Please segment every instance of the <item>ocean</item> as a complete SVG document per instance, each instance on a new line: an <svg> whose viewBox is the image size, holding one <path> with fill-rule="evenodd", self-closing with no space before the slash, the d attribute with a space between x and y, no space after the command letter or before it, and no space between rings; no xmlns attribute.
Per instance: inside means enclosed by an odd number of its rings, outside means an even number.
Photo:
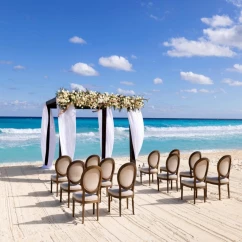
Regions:
<svg viewBox="0 0 242 242"><path fill-rule="evenodd" d="M193 119L160 119L144 118L145 130L145 137L142 149L140 154L144 155L156 149L162 152L168 152L175 148L179 149L183 152L191 152L197 150L207 150L205 151L240 149L242 148L242 120ZM4 117L0 117L0 163L7 162L42 161L40 146L41 118ZM92 154L100 154L100 148L97 118L77 118L77 137L76 144L75 159L83 159ZM113 156L129 156L129 143L128 122L127 118L114 118L115 128L115 140ZM56 131L56 136L57 144L55 157L58 158L58 129L57 120L55 117Z"/></svg>

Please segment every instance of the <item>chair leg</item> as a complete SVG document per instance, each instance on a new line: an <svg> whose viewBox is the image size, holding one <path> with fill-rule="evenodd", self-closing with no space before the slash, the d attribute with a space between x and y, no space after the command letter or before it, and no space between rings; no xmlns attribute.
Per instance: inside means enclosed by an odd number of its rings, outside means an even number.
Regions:
<svg viewBox="0 0 242 242"><path fill-rule="evenodd" d="M128 208L128 198L126 199L127 205L127 210Z"/></svg>
<svg viewBox="0 0 242 242"><path fill-rule="evenodd" d="M95 214L95 203L93 203L93 214Z"/></svg>
<svg viewBox="0 0 242 242"><path fill-rule="evenodd" d="M99 203L97 203L97 221L99 221Z"/></svg>
<svg viewBox="0 0 242 242"><path fill-rule="evenodd" d="M180 184L181 194L181 200L183 200L183 186L184 185Z"/></svg>
<svg viewBox="0 0 242 242"><path fill-rule="evenodd" d="M62 189L60 187L60 202L62 202Z"/></svg>
<svg viewBox="0 0 242 242"><path fill-rule="evenodd" d="M195 205L196 195L196 188L194 188L194 203Z"/></svg>
<svg viewBox="0 0 242 242"><path fill-rule="evenodd" d="M134 211L134 198L132 198L132 204L133 216L135 214Z"/></svg>
<svg viewBox="0 0 242 242"><path fill-rule="evenodd" d="M85 204L82 204L82 224L84 224L84 220L85 208Z"/></svg>
<svg viewBox="0 0 242 242"><path fill-rule="evenodd" d="M172 191L173 181L173 180L171 180L171 189Z"/></svg>
<svg viewBox="0 0 242 242"><path fill-rule="evenodd" d="M178 180L176 180L176 185L177 191L178 193Z"/></svg>
<svg viewBox="0 0 242 242"><path fill-rule="evenodd" d="M206 202L206 186L204 189L204 202Z"/></svg>
<svg viewBox="0 0 242 242"><path fill-rule="evenodd" d="M142 185L142 172L140 172L140 181Z"/></svg>
<svg viewBox="0 0 242 242"><path fill-rule="evenodd" d="M121 198L119 198L119 214L121 218Z"/></svg>
<svg viewBox="0 0 242 242"><path fill-rule="evenodd" d="M108 195L108 187L106 187L106 198ZM111 187L110 186L110 188L111 188Z"/></svg>
<svg viewBox="0 0 242 242"><path fill-rule="evenodd" d="M51 179L51 193L52 193L53 181Z"/></svg>
<svg viewBox="0 0 242 242"><path fill-rule="evenodd" d="M169 180L167 180L167 194L169 191Z"/></svg>
<svg viewBox="0 0 242 242"><path fill-rule="evenodd" d="M159 180L157 176L157 181L158 191L160 191L159 186Z"/></svg>
<svg viewBox="0 0 242 242"><path fill-rule="evenodd" d="M110 212L110 203L111 201L110 200L111 198L109 194L108 196L108 212Z"/></svg>
<svg viewBox="0 0 242 242"><path fill-rule="evenodd" d="M152 173L152 182L154 182L153 175Z"/></svg>
<svg viewBox="0 0 242 242"><path fill-rule="evenodd" d="M150 185L150 173L149 175L149 187Z"/></svg>
<svg viewBox="0 0 242 242"><path fill-rule="evenodd" d="M68 190L68 207L69 209L70 199L70 192Z"/></svg>
<svg viewBox="0 0 242 242"><path fill-rule="evenodd" d="M227 184L228 196L229 199L230 197L230 189L229 184Z"/></svg>
<svg viewBox="0 0 242 242"><path fill-rule="evenodd" d="M73 198L73 211L72 214L74 218L75 210L75 200Z"/></svg>
<svg viewBox="0 0 242 242"><path fill-rule="evenodd" d="M101 187L100 189L100 201L101 203L101 198L102 194Z"/></svg>
<svg viewBox="0 0 242 242"><path fill-rule="evenodd" d="M56 195L58 198L58 183L56 183Z"/></svg>
<svg viewBox="0 0 242 242"><path fill-rule="evenodd" d="M219 192L219 200L221 200L221 188L219 184L218 188Z"/></svg>

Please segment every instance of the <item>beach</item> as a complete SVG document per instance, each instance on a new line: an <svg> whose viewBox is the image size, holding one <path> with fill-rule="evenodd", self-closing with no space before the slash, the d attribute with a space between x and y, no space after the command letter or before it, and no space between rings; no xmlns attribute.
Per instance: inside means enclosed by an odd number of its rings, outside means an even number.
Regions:
<svg viewBox="0 0 242 242"><path fill-rule="evenodd" d="M217 175L216 163L223 155L230 154L232 158L232 165L230 177L230 186L231 198L228 200L226 186L222 187L222 201L218 200L218 186L208 185L208 194L207 203L203 202L203 192L198 190L198 198L194 206L193 201L193 192L188 188L184 188L184 200L180 199L180 189L178 193L174 188L167 195L165 182L160 184L160 192L157 191L156 177L149 187L148 182L148 175L143 176L143 184L140 183L140 177L136 177L135 192L135 215L132 215L131 200L127 210L125 201L122 202L122 218L118 213L118 200L114 198L111 204L111 212L107 213L108 203L104 188L100 208L100 219L96 222L96 216L92 214L92 205L86 205L85 218L85 223L81 224L81 206L76 206L76 217L72 218L72 203L68 209L66 201L67 197L64 193L64 202L60 203L58 197L50 193L50 176L55 170L45 170L41 169L42 162L11 163L3 163L0 168L0 211L1 215L0 226L0 241L242 241L242 166L242 150L229 150L222 152L202 152L203 157L208 157L210 162L208 175ZM130 160L126 157L115 157L116 167L113 182L117 186L117 170L124 163ZM190 153L181 152L181 160L180 171L188 169L188 157ZM139 156L137 165L147 164L147 156ZM168 153L162 153L160 165L164 165Z"/></svg>

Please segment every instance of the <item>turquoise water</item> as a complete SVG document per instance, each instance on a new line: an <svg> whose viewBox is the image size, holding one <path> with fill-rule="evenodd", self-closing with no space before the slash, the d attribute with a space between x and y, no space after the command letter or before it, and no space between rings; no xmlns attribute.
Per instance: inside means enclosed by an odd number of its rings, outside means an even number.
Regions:
<svg viewBox="0 0 242 242"><path fill-rule="evenodd" d="M242 149L242 120L215 120L193 119L144 119L145 129L145 138L141 152L141 154L147 154L156 148L162 152L168 152L176 147L182 151L205 150ZM40 138L41 118L6 118L0 117L0 163L5 162L41 161ZM100 149L98 127L98 122L96 118L77 118L77 136L75 158L82 159L94 153L100 154ZM129 156L128 119L115 119L115 140L113 156ZM58 142L58 130L57 119L55 119L56 127L56 139ZM58 146L56 152L56 159L58 156Z"/></svg>

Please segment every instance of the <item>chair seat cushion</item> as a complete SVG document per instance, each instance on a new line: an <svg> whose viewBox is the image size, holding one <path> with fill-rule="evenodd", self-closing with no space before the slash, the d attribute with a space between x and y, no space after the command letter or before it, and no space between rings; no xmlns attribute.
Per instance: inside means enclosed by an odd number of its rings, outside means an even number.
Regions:
<svg viewBox="0 0 242 242"><path fill-rule="evenodd" d="M65 176L59 176L58 178L58 182L64 182L68 181L67 177ZM56 182L57 178L57 174L53 174L52 176L51 174L51 180Z"/></svg>
<svg viewBox="0 0 242 242"><path fill-rule="evenodd" d="M216 177L207 177L206 182L210 183L219 184L219 178L215 176ZM228 184L229 183L229 179L227 178L223 178L221 179L220 177L220 183L223 184Z"/></svg>
<svg viewBox="0 0 242 242"><path fill-rule="evenodd" d="M143 167L145 168L141 168L140 171L143 173L149 174L149 173L153 174L158 173L158 170L156 169L151 168L150 171L148 167Z"/></svg>
<svg viewBox="0 0 242 242"><path fill-rule="evenodd" d="M85 201L89 202L93 201L97 201L98 200L98 196L95 194L91 194L85 193ZM77 192L73 193L73 198L78 202L82 202L82 198L83 194L82 192Z"/></svg>
<svg viewBox="0 0 242 242"><path fill-rule="evenodd" d="M119 197L119 188L110 188L112 189L108 189L108 194L110 194L112 196ZM131 196L133 195L133 191L131 190L129 190L121 189L121 197Z"/></svg>
<svg viewBox="0 0 242 242"><path fill-rule="evenodd" d="M190 171L182 171L181 173L180 171L180 176L187 177L193 177L193 174L191 175Z"/></svg>
<svg viewBox="0 0 242 242"><path fill-rule="evenodd" d="M161 173L163 174L158 174L158 176L156 176L160 179L162 179L166 180L167 178L167 173ZM177 175L175 174L168 174L168 179L174 180L172 179L177 179Z"/></svg>
<svg viewBox="0 0 242 242"><path fill-rule="evenodd" d="M181 181L181 185L182 184L189 187L194 187L194 179L192 178L188 179L185 179ZM206 183L204 182L198 181L197 179L196 183L196 187L201 188L206 186Z"/></svg>
<svg viewBox="0 0 242 242"><path fill-rule="evenodd" d="M167 171L167 170L166 166L161 166L160 169L160 171Z"/></svg>
<svg viewBox="0 0 242 242"><path fill-rule="evenodd" d="M71 183L70 186L70 191L77 191L82 190L81 185L80 184L76 184L76 185ZM66 191L68 191L68 182L65 182L61 184L61 188Z"/></svg>
<svg viewBox="0 0 242 242"><path fill-rule="evenodd" d="M112 182L111 181L107 181L103 180L101 184L102 187L108 187L112 186Z"/></svg>

